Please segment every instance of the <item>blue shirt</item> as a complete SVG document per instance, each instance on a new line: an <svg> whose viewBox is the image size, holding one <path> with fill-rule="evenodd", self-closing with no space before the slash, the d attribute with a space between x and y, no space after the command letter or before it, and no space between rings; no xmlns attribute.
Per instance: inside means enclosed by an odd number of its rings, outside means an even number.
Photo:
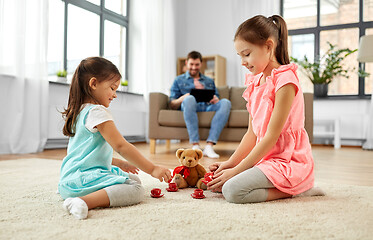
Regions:
<svg viewBox="0 0 373 240"><path fill-rule="evenodd" d="M90 105L81 110L76 120L76 131L74 136L70 137L67 151L67 155L64 159L61 167L60 180L58 188L62 198L65 199L69 197L81 197L111 185L124 183L129 177L128 173L124 172L119 168L111 165L112 159L113 149L105 140L99 132L92 133L85 127L85 123L89 110L93 108L95 105Z"/></svg>
<svg viewBox="0 0 373 240"><path fill-rule="evenodd" d="M183 95L192 91L190 90L195 88L193 76L192 78L188 70L187 72L183 74L176 77L172 86L171 89L170 99L171 101L177 99ZM219 99L219 94L217 89L215 86L214 80L200 73L200 77L199 81L204 87L204 89L208 89L215 90L215 94Z"/></svg>

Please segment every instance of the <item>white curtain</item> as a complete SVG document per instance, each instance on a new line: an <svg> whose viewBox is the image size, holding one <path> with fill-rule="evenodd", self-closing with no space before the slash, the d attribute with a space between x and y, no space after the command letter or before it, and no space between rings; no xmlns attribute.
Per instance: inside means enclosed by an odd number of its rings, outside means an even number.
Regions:
<svg viewBox="0 0 373 240"><path fill-rule="evenodd" d="M370 104L368 112L369 115L368 120L367 127L366 131L367 129L366 135L367 133L367 138L362 147L363 149L368 150L373 150L373 92L371 97Z"/></svg>
<svg viewBox="0 0 373 240"><path fill-rule="evenodd" d="M129 87L131 91L144 94L144 96L147 100L149 92L162 92L169 95L169 89L176 74L175 32L174 19L175 9L174 0L131 0L130 5L129 42L129 81L130 79Z"/></svg>
<svg viewBox="0 0 373 240"><path fill-rule="evenodd" d="M46 62L48 10L48 0L0 0L0 95L1 105L0 130L0 154L29 153L42 151L46 142L47 136L48 84L46 66Z"/></svg>
<svg viewBox="0 0 373 240"><path fill-rule="evenodd" d="M131 92L142 93L148 106L149 102L148 96L150 92L162 92L168 95L169 89L176 74L175 32L174 20L175 8L173 0L132 0L130 3L129 40L129 88ZM145 128L146 138L148 133L148 115L147 113Z"/></svg>

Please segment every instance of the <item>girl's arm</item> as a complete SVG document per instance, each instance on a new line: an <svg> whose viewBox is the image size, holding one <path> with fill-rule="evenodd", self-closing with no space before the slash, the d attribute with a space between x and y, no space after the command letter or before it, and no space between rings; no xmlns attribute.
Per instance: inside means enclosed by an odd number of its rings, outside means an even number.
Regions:
<svg viewBox="0 0 373 240"><path fill-rule="evenodd" d="M257 144L255 146L246 158L233 168L224 170L214 175L215 179L209 183L209 188L217 188L223 185L227 180L236 175L254 166L258 162L273 148L277 141L282 131L284 125L287 119L295 96L296 90L294 85L290 84L286 84L277 91L275 95L275 103L274 107L267 129L266 133L262 140Z"/></svg>
<svg viewBox="0 0 373 240"><path fill-rule="evenodd" d="M113 121L107 121L96 126L98 130L104 138L113 148L117 152L123 157L145 172L156 178L157 178L161 181L163 180L167 182L171 178L171 174L169 170L165 168L155 165L144 157L133 145L126 141L117 129Z"/></svg>
<svg viewBox="0 0 373 240"><path fill-rule="evenodd" d="M215 173L215 174L219 173L221 170L234 167L242 161L250 152L252 150L256 143L256 136L253 131L252 126L252 118L253 117L249 116L249 124L247 132L246 132L237 148L230 158L225 162L220 163L222 162L215 163L209 166L210 171L216 172Z"/></svg>
<svg viewBox="0 0 373 240"><path fill-rule="evenodd" d="M139 169L131 164L127 161L121 159L115 158L113 158L112 161L112 165L116 166L123 170L123 171L128 172L135 174L138 174L138 171Z"/></svg>

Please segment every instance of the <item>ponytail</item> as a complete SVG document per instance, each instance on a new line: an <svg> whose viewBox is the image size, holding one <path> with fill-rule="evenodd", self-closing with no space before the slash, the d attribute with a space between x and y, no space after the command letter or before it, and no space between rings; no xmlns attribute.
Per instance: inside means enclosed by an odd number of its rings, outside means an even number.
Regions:
<svg viewBox="0 0 373 240"><path fill-rule="evenodd" d="M267 40L271 37L275 40L276 44L276 48L274 52L276 59L281 65L285 65L290 63L288 52L288 33L286 23L282 17L278 15L274 15L270 17L266 17L261 15L257 15L247 20L240 25L236 31L234 38L235 41L238 38L257 45L264 45Z"/></svg>
<svg viewBox="0 0 373 240"><path fill-rule="evenodd" d="M286 23L282 17L278 15L274 15L268 18L268 19L274 23L278 30L278 39L277 46L275 51L275 55L278 62L283 65L291 63L290 62L290 61L288 53L288 32Z"/></svg>

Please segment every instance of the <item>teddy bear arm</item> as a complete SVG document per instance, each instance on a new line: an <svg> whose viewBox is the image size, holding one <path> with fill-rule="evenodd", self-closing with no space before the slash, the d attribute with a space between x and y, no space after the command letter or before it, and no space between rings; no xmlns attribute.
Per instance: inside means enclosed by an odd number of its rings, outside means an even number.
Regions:
<svg viewBox="0 0 373 240"><path fill-rule="evenodd" d="M207 172L203 166L199 164L196 166L196 168L198 173L198 177L201 178L203 178Z"/></svg>

